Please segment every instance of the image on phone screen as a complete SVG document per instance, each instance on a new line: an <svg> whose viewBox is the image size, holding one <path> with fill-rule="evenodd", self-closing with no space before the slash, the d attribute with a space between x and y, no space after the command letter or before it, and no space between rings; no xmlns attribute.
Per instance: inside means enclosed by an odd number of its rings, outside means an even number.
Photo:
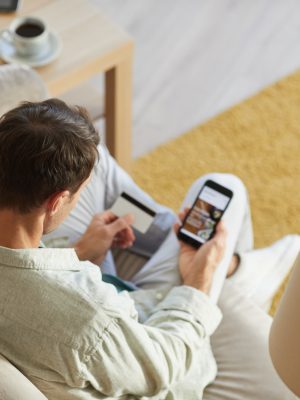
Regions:
<svg viewBox="0 0 300 400"><path fill-rule="evenodd" d="M218 222L219 222L228 206L233 194L230 190L211 181L207 181L199 193L190 211L184 221L179 233L179 238L186 241L195 246L203 244L213 236Z"/></svg>

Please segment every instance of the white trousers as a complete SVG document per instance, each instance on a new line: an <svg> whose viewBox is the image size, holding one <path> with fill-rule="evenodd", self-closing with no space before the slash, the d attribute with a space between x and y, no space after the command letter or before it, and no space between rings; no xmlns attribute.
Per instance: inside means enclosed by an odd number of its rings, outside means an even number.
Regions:
<svg viewBox="0 0 300 400"><path fill-rule="evenodd" d="M204 176L195 181L189 190L182 204L182 208L192 205L200 189L207 180L212 180L225 186L233 191L234 195L232 200L223 218L228 234L225 253L223 258L215 273L210 296L214 302L217 302L223 286L226 275L233 253L237 251L240 253L251 249L253 245L253 239L250 213L246 190L240 179L230 174L223 174L213 173ZM178 265L179 242L172 230L165 241L160 248L148 262L132 279L137 286L143 288L154 288L160 286L171 285L173 286L181 284Z"/></svg>
<svg viewBox="0 0 300 400"><path fill-rule="evenodd" d="M268 336L271 323L271 319L265 311L268 307L273 296L291 267L300 249L300 237L296 235L287 236L268 248L257 250L252 250L253 243L250 213L246 189L240 179L232 175L213 173L199 179L191 186L181 207L191 205L206 179L211 179L231 189L234 194L233 199L224 215L224 221L228 232L227 245L224 257L219 266L212 287L211 295L213 300L217 301L223 313L223 321L212 338L212 346L218 367L217 379L205 391L204 400L274 400L297 399L278 378L271 362L268 352ZM90 183L82 193L77 205L70 215L58 229L45 237L47 239L63 238L71 243L79 239L95 214L110 208L122 191L126 192L157 211L163 211L167 208L157 203L147 194L138 187L125 171L120 168L104 147L100 147L100 163L96 166ZM136 275L131 280L138 287L147 289L180 284L180 278L178 270L178 242L174 233L170 232L160 248ZM241 256L241 266L231 278L224 280L233 252L238 252ZM105 272L114 273L115 269L111 254L108 254L104 267Z"/></svg>

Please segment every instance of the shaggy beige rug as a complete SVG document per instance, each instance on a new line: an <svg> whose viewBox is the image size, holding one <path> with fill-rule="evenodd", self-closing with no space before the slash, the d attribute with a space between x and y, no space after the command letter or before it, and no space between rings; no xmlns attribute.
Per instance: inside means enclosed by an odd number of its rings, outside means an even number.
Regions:
<svg viewBox="0 0 300 400"><path fill-rule="evenodd" d="M177 211L188 188L195 179L201 175L211 171L230 172L236 174L244 181L249 191L254 227L255 247L265 246L288 233L300 233L300 199L299 188L300 166L300 71L271 86L249 99L174 140L159 147L145 156L133 162L133 176L138 183L157 200ZM282 289L274 301L273 310L274 310Z"/></svg>

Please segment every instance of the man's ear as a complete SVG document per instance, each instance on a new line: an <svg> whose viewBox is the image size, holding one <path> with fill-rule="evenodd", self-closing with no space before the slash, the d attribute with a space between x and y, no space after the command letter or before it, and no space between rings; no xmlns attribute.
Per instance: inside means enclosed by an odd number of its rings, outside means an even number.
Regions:
<svg viewBox="0 0 300 400"><path fill-rule="evenodd" d="M69 200L70 196L70 191L66 190L64 191L58 192L50 196L47 200L45 205L46 209L50 216L54 215L58 212L62 205L63 205Z"/></svg>

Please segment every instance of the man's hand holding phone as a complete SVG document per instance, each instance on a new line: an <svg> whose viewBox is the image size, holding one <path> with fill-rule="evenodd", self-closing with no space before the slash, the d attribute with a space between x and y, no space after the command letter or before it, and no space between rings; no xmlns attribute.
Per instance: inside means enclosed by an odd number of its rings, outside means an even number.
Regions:
<svg viewBox="0 0 300 400"><path fill-rule="evenodd" d="M216 226L216 231L212 239L209 240L198 249L196 249L190 245L182 241L180 243L179 268L183 283L185 285L193 287L208 294L210 290L214 272L222 258L224 253L227 233L223 223L221 222ZM183 222L190 209L187 208L179 214L180 221ZM176 235L181 225L178 222L174 227Z"/></svg>

